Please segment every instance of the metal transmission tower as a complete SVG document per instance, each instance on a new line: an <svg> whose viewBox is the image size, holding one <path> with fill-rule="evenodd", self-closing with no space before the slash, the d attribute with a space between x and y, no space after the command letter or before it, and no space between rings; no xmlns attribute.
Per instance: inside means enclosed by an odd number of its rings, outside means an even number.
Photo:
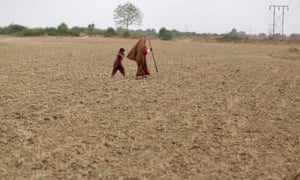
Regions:
<svg viewBox="0 0 300 180"><path fill-rule="evenodd" d="M289 10L289 7L286 5L270 5L269 9L272 10L273 7L273 36L274 38L276 34L281 34L282 38L284 35L284 21L285 9Z"/></svg>

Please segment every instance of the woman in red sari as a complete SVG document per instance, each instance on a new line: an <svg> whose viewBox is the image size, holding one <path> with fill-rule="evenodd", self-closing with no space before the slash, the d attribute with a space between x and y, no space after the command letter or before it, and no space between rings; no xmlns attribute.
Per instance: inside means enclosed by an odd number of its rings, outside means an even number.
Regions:
<svg viewBox="0 0 300 180"><path fill-rule="evenodd" d="M141 38L136 44L130 51L127 56L127 58L136 62L137 64L137 71L136 75L137 77L142 76L150 75L150 72L148 68L146 60L146 56L151 50L152 49L148 49L146 45L146 40L145 38Z"/></svg>

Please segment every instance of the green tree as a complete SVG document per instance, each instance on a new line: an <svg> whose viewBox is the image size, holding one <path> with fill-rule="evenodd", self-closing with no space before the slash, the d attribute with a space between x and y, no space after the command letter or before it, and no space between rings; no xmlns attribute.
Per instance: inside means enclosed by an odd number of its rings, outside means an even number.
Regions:
<svg viewBox="0 0 300 180"><path fill-rule="evenodd" d="M34 29L27 29L23 31L22 32L22 36L42 36L46 34L46 31L42 28L36 28Z"/></svg>
<svg viewBox="0 0 300 180"><path fill-rule="evenodd" d="M131 36L131 34L129 30L127 29L123 29L122 27L118 27L116 30L116 32L119 36L127 38Z"/></svg>
<svg viewBox="0 0 300 180"><path fill-rule="evenodd" d="M263 33L259 33L258 36L260 38L267 38L267 34Z"/></svg>
<svg viewBox="0 0 300 180"><path fill-rule="evenodd" d="M53 36L58 36L59 35L57 29L54 27L47 27L45 30L46 35Z"/></svg>
<svg viewBox="0 0 300 180"><path fill-rule="evenodd" d="M130 25L141 25L142 23L143 15L139 8L138 8L134 5L131 3L127 2L126 4L122 5L118 5L118 6L114 11L114 19L117 26L122 26L126 28L127 30Z"/></svg>
<svg viewBox="0 0 300 180"><path fill-rule="evenodd" d="M62 35L66 35L68 31L68 27L66 23L65 24L64 22L60 24L57 28L59 34Z"/></svg>
<svg viewBox="0 0 300 180"><path fill-rule="evenodd" d="M294 33L290 35L290 38L300 38L300 34Z"/></svg>
<svg viewBox="0 0 300 180"><path fill-rule="evenodd" d="M21 34L24 30L28 29L26 27L21 25L15 24L10 24L7 28L8 35L9 34L15 34L13 35Z"/></svg>
<svg viewBox="0 0 300 180"><path fill-rule="evenodd" d="M116 35L116 31L111 27L107 28L107 29L104 34L104 36L108 37L115 36Z"/></svg>
<svg viewBox="0 0 300 180"><path fill-rule="evenodd" d="M229 35L233 36L237 36L238 34L237 30L234 28L233 28L229 34Z"/></svg>
<svg viewBox="0 0 300 180"><path fill-rule="evenodd" d="M91 24L89 24L88 27L88 34L90 35L94 34L95 26L95 24L93 23Z"/></svg>
<svg viewBox="0 0 300 180"><path fill-rule="evenodd" d="M159 31L159 38L163 40L171 40L173 37L172 32L163 27L163 29L162 27Z"/></svg>
<svg viewBox="0 0 300 180"><path fill-rule="evenodd" d="M84 33L84 31L85 29L80 27L74 26L76 27L72 27L72 28L68 30L68 34L72 36L79 36Z"/></svg>

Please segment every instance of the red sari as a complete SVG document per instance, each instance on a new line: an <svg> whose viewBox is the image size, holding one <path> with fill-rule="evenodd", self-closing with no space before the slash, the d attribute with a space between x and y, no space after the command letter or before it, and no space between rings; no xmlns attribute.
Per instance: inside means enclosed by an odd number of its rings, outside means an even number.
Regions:
<svg viewBox="0 0 300 180"><path fill-rule="evenodd" d="M136 76L139 76L150 75L149 69L148 69L146 60L146 56L148 52L148 48L146 46L146 40L145 38L141 38L136 44L130 51L127 56L127 58L136 62L137 64L137 71Z"/></svg>

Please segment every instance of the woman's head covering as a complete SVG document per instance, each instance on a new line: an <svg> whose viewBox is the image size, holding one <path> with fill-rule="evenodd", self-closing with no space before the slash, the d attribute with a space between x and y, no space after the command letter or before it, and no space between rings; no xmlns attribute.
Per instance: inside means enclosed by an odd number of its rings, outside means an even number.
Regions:
<svg viewBox="0 0 300 180"><path fill-rule="evenodd" d="M128 59L136 61L136 62L144 60L145 56L144 58L144 48L146 44L146 40L145 38L141 38L132 48L129 52L127 56Z"/></svg>

